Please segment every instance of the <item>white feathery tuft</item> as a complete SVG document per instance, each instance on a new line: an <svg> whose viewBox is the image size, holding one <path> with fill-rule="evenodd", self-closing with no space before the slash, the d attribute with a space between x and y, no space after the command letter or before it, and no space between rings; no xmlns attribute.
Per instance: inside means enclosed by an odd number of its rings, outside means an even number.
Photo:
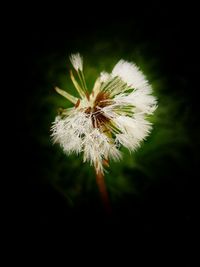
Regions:
<svg viewBox="0 0 200 267"><path fill-rule="evenodd" d="M138 89L143 88L143 87L148 85L148 82L143 74L139 69L134 63L130 63L123 60L120 60L115 66L113 69L112 74L115 78L115 76L119 76L125 83L132 88Z"/></svg>
<svg viewBox="0 0 200 267"><path fill-rule="evenodd" d="M104 83L107 81L108 81L109 77L110 79L110 74L104 71L100 73L100 81Z"/></svg>
<svg viewBox="0 0 200 267"><path fill-rule="evenodd" d="M120 143L131 151L134 151L139 146L141 141L145 139L148 135L151 129L152 128L151 123L146 120L141 116L135 116L135 118L131 118L126 116L120 116L116 118L115 117L114 121L118 128L120 129L121 133L117 134L116 138L119 142Z"/></svg>
<svg viewBox="0 0 200 267"><path fill-rule="evenodd" d="M122 106L131 105L135 108L134 109L135 113L152 114L155 110L157 107L157 102L156 98L152 95L149 94L148 89L147 91L144 87L143 89L137 90L135 90L129 94L121 94L117 95L114 99L115 103Z"/></svg>
<svg viewBox="0 0 200 267"><path fill-rule="evenodd" d="M78 70L83 71L83 59L79 53L75 53L77 54L71 54L71 56L69 57L72 64L75 70L78 71Z"/></svg>

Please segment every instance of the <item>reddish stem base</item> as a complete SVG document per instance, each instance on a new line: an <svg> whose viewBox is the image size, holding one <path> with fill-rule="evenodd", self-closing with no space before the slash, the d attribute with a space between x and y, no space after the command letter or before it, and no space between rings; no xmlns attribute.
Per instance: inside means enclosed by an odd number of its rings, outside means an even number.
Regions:
<svg viewBox="0 0 200 267"><path fill-rule="evenodd" d="M101 196L105 209L108 214L111 214L111 207L108 194L105 183L104 176L101 172L96 172L96 180L99 190Z"/></svg>

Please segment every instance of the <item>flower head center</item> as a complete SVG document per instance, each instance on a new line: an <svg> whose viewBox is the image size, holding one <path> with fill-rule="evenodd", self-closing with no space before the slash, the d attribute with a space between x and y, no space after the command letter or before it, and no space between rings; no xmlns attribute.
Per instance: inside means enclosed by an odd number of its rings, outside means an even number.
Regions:
<svg viewBox="0 0 200 267"><path fill-rule="evenodd" d="M103 92L99 92L96 97L93 103L93 107L89 106L84 112L90 116L91 116L92 124L94 128L99 128L106 125L110 120L105 114L103 110L103 108L110 105L112 101L107 93Z"/></svg>

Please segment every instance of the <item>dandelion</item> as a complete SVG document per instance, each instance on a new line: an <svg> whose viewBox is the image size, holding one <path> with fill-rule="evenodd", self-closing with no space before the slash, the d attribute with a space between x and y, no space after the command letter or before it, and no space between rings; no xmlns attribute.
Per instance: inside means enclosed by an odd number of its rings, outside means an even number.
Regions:
<svg viewBox="0 0 200 267"><path fill-rule="evenodd" d="M70 60L77 74L78 80L74 77L73 71L70 71L70 77L79 95L79 98L73 96L60 88L56 87L55 90L73 104L73 107L66 109L62 109L60 113L56 118L51 128L53 141L59 143L65 153L68 154L74 153L78 154L82 153L84 162L89 162L95 169L97 183L103 200L107 208L109 207L108 196L104 180L104 174L105 170L109 165L110 160L119 160L123 157L119 146L125 146L130 152L136 150L144 139L148 136L152 128L152 124L148 120L148 116L154 113L157 106L156 98L152 94L152 89L148 81L144 75L135 64L122 60L115 65L111 73L101 72L95 83L90 94L88 90L83 72L83 60L79 53L70 55Z"/></svg>

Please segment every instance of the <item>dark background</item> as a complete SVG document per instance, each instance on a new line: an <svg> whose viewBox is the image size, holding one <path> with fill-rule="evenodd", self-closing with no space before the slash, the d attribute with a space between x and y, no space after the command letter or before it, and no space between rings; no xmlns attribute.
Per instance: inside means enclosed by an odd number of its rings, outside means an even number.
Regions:
<svg viewBox="0 0 200 267"><path fill-rule="evenodd" d="M15 182L17 195L13 204L13 218L16 231L22 231L28 234L37 233L64 233L69 236L78 235L92 235L100 237L102 233L106 233L108 237L112 236L137 237L167 237L173 239L183 239L196 236L196 218L198 211L196 190L199 170L198 161L199 128L198 117L198 62L196 58L198 49L197 42L197 19L194 9L151 6L138 12L128 12L126 16L113 18L100 15L89 15L74 19L67 18L65 31L58 27L49 27L36 31L26 30L17 32L17 40L20 63L15 66L20 72L20 82L15 88L16 107L14 112L17 135L17 148L12 160L14 160L14 172L19 170L20 175ZM68 158L64 156L58 147L51 147L48 137L49 124L55 116L59 97L55 93L50 100L47 100L54 85L61 81L58 74L66 72L64 63L67 59L62 57L78 50L84 54L85 63L89 57L89 64L95 68L95 53L98 53L98 60L110 57L116 59L115 50L123 53L119 58L124 56L140 62L139 57L134 58L134 51L143 56L141 62L150 62L149 79L155 80L156 94L160 100L159 105L168 105L163 114L158 111L157 128L165 122L165 128L174 129L181 120L181 129L168 134L161 135L161 139L169 138L170 142L163 142L164 145L154 145L159 143L159 136L152 137L154 147L149 153L147 161L149 165L145 165L145 154L139 157L143 166L142 170L135 170L133 165L119 169L122 177L134 177L135 191L128 194L122 191L119 198L113 202L113 214L108 216L104 213L94 182L90 190L85 190L82 196L75 196L75 205L71 206L66 198L66 184L56 187L56 183L52 182L52 178L58 175L59 170L67 170L62 167L53 167L60 162L67 162ZM69 168L75 158L69 158L66 177L81 178L84 174L88 175L88 170L83 168L83 175L79 177L80 166ZM52 107L48 104L53 102L53 97L57 100ZM145 173L145 169L149 170L150 174ZM59 159L55 157L50 155L59 155ZM101 48L95 48L99 43Z"/></svg>

